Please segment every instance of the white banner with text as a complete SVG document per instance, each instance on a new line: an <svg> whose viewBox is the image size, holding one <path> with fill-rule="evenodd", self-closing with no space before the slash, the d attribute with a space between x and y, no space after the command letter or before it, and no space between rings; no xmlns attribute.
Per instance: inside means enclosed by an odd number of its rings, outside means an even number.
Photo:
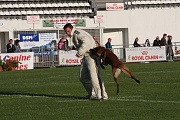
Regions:
<svg viewBox="0 0 180 120"><path fill-rule="evenodd" d="M21 70L34 69L33 59L34 55L34 53L32 52L25 52L21 53L4 53L0 54L0 59L4 61L2 62L7 62L5 61L9 59L19 61L21 64L20 63L17 69L17 70Z"/></svg>
<svg viewBox="0 0 180 120"><path fill-rule="evenodd" d="M153 61L162 61L166 60L166 51L165 46L161 46L163 47L142 47L128 48L124 49L126 50L126 62L138 62Z"/></svg>
<svg viewBox="0 0 180 120"><path fill-rule="evenodd" d="M77 52L76 50L67 51L59 50L59 65L80 65L82 60L82 58L78 58L75 56Z"/></svg>

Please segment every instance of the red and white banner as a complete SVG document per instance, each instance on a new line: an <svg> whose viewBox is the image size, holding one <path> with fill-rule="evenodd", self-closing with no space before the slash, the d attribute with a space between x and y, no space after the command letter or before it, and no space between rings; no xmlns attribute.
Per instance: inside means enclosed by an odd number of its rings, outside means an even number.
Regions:
<svg viewBox="0 0 180 120"><path fill-rule="evenodd" d="M106 10L124 10L124 3L106 3Z"/></svg>
<svg viewBox="0 0 180 120"><path fill-rule="evenodd" d="M30 24L35 23L39 23L40 21L40 16L36 15L37 16L27 16L27 23Z"/></svg>
<svg viewBox="0 0 180 120"><path fill-rule="evenodd" d="M140 47L130 48L126 48L126 62L136 62L151 61L162 61L166 60L166 51L165 46L160 47L162 48L158 47Z"/></svg>
<svg viewBox="0 0 180 120"><path fill-rule="evenodd" d="M17 70L21 70L34 69L33 59L34 55L34 52L25 52L21 53L4 53L0 54L0 59L4 61L4 62L8 59L16 60L20 62L22 63L18 65L20 66L18 67Z"/></svg>
<svg viewBox="0 0 180 120"><path fill-rule="evenodd" d="M77 52L76 50L67 51L59 50L59 65L80 65L82 60L82 58L78 58L75 56Z"/></svg>

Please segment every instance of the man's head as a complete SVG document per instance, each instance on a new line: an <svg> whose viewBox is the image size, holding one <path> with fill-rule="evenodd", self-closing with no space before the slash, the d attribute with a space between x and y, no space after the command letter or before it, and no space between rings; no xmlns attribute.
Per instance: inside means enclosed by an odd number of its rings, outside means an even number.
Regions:
<svg viewBox="0 0 180 120"><path fill-rule="evenodd" d="M172 36L170 35L168 35L168 39L171 40L172 40Z"/></svg>
<svg viewBox="0 0 180 120"><path fill-rule="evenodd" d="M167 36L167 34L163 34L163 38L166 38Z"/></svg>
<svg viewBox="0 0 180 120"><path fill-rule="evenodd" d="M9 43L12 44L13 42L12 38L11 40L10 38Z"/></svg>
<svg viewBox="0 0 180 120"><path fill-rule="evenodd" d="M160 40L158 35L156 38L156 40Z"/></svg>
<svg viewBox="0 0 180 120"><path fill-rule="evenodd" d="M111 42L113 40L110 38L108 38L108 42Z"/></svg>
<svg viewBox="0 0 180 120"><path fill-rule="evenodd" d="M136 36L135 41L138 42L139 38L137 37Z"/></svg>
<svg viewBox="0 0 180 120"><path fill-rule="evenodd" d="M72 37L71 34L73 27L70 23L67 23L63 28L66 33L69 37Z"/></svg>

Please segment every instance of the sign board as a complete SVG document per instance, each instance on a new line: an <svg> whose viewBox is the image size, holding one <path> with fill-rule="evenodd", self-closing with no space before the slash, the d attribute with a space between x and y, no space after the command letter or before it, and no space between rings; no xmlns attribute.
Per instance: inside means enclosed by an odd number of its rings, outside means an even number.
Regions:
<svg viewBox="0 0 180 120"><path fill-rule="evenodd" d="M37 47L44 46L51 43L52 40L56 40L57 38L56 33L40 33L38 34L19 34L19 37L21 49L29 49L33 47Z"/></svg>
<svg viewBox="0 0 180 120"><path fill-rule="evenodd" d="M67 66L72 65L80 65L82 60L82 58L78 58L75 56L77 52L76 50L67 51L59 50L59 65L69 65Z"/></svg>
<svg viewBox="0 0 180 120"><path fill-rule="evenodd" d="M39 23L40 22L40 18L37 14L36 16L27 16L27 22L28 24Z"/></svg>
<svg viewBox="0 0 180 120"><path fill-rule="evenodd" d="M106 10L114 10L112 11L117 10L124 10L124 3L106 3Z"/></svg>
<svg viewBox="0 0 180 120"><path fill-rule="evenodd" d="M166 60L166 51L165 46L160 46L162 47L142 47L128 48L124 49L126 50L126 62L136 62L151 61L162 61Z"/></svg>
<svg viewBox="0 0 180 120"><path fill-rule="evenodd" d="M86 25L86 20L84 19L53 19L51 20L44 20L42 21L43 25L43 27L61 27L65 25L66 23L70 23L74 26L78 26L85 27Z"/></svg>
<svg viewBox="0 0 180 120"><path fill-rule="evenodd" d="M103 23L104 22L104 18L103 15L97 15L99 16L94 16L94 19L95 23Z"/></svg>
<svg viewBox="0 0 180 120"><path fill-rule="evenodd" d="M34 65L33 61L34 53L32 52L24 52L22 53L6 53L0 54L0 59L4 61L4 63L7 59L11 59L16 60L20 62L21 62L21 65L20 63L17 69L17 70L21 70L34 69Z"/></svg>
<svg viewBox="0 0 180 120"><path fill-rule="evenodd" d="M174 56L180 56L180 43L175 43L175 45L173 45L173 48Z"/></svg>

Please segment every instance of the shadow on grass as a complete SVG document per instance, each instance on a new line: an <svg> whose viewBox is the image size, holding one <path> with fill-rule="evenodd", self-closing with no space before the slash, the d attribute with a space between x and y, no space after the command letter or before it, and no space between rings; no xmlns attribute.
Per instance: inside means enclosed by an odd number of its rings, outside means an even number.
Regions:
<svg viewBox="0 0 180 120"><path fill-rule="evenodd" d="M41 94L27 93L20 92L10 91L0 91L0 96L3 96L1 95L6 96L17 96L32 97L39 97L54 98L64 98L79 99L85 99L85 97L76 96L66 95L55 95L45 94Z"/></svg>

